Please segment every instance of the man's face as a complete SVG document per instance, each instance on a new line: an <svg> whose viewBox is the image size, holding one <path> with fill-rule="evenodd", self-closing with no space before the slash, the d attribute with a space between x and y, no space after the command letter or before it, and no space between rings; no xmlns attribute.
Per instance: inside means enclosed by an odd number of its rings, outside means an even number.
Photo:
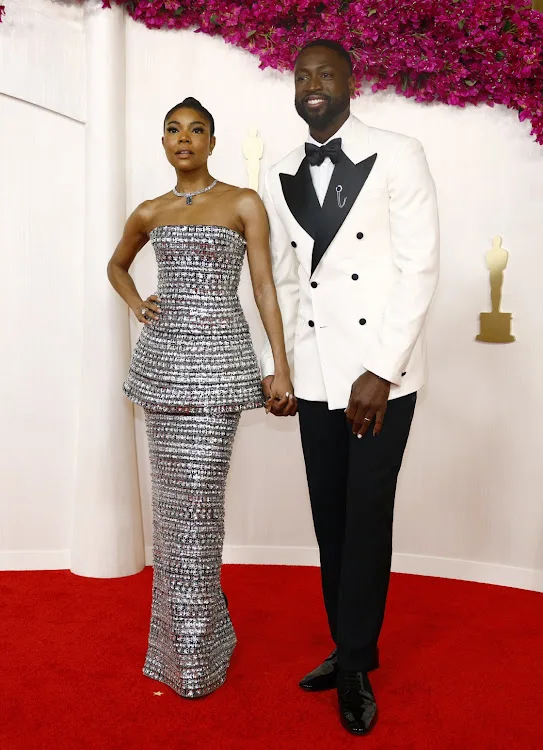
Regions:
<svg viewBox="0 0 543 750"><path fill-rule="evenodd" d="M354 81L347 62L339 53L326 47L310 47L302 52L297 60L295 68L295 106L298 113L308 124L310 128L318 131L326 129L336 118L349 111L350 99L354 92Z"/></svg>

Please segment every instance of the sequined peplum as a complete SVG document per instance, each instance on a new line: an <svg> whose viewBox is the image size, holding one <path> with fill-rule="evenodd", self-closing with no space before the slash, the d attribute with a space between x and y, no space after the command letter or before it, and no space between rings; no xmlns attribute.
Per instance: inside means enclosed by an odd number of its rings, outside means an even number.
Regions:
<svg viewBox="0 0 543 750"><path fill-rule="evenodd" d="M252 345L249 329L237 295L246 244L240 233L224 227L203 225L168 225L155 228L150 234L158 265L158 294L162 311L158 320L144 327L135 348L128 375L123 387L128 398L149 412L210 413L238 411L260 407L264 403L257 360Z"/></svg>

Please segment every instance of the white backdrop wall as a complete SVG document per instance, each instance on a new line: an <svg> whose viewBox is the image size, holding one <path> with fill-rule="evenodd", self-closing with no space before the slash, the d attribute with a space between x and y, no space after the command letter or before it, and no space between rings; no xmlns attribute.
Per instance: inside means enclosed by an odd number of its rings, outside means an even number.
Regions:
<svg viewBox="0 0 543 750"><path fill-rule="evenodd" d="M386 93L364 95L354 103L353 111L370 125L398 130L418 137L424 144L439 193L442 234L442 275L428 330L429 381L420 398L398 490L395 535L395 569L543 589L543 462L539 459L543 439L543 390L538 386L543 365L543 343L539 333L543 311L538 288L543 268L543 149L530 140L528 123L520 124L515 114L499 107L462 110L442 105L423 106ZM71 299L70 313L44 302L53 323L40 338L39 388L32 385L39 372L21 366L8 384L10 439L4 429L0 545L0 566L16 567L31 559L34 567L48 567L52 557L40 557L40 551L57 552L59 561L69 559L71 502L74 489L74 440L81 358L82 214L84 209L76 189L71 190L69 209L60 204L61 185L48 186L52 210L41 220L22 185L4 175L2 206L11 229L2 221L4 264L14 268L5 294L17 299L18 320L3 329L12 358L34 365L36 327L43 326L43 278L34 257L25 252L26 231L46 237L47 277ZM257 126L265 145L262 167L266 168L305 138L305 128L294 113L291 76L259 70L257 59L216 39L187 32L160 32L126 21L126 212L141 201L171 189L174 176L161 151L161 119L171 106L190 94L199 98L216 116L218 144L211 162L213 175L236 184L247 184L241 144L252 126ZM318 562L311 522L296 420L278 420L253 412L244 415L236 441L227 496L226 561L313 564ZM502 310L513 312L516 343L502 346L475 343L478 313L489 308L488 280L484 257L494 234L502 235L510 257L505 279ZM135 426L145 542L149 559L151 540L150 492L146 441L141 411L135 410ZM55 120L55 165L74 186L81 185L83 165L69 150L65 118L47 114ZM25 145L6 153L13 173L46 173L51 154L29 152ZM155 290L154 259L149 245L135 263L135 278L143 296ZM263 337L246 272L240 292L258 350ZM52 437L46 449L39 440L31 439L23 415L31 412L32 424L47 424ZM25 137L14 114L4 127L12 143ZM30 302L23 304L19 296L26 283ZM54 231L68 220L74 232ZM21 99L28 95L28 84L21 79ZM17 80L11 81L10 96L17 96ZM61 69L47 69L47 77L61 75ZM132 342L139 328L131 321ZM41 507L48 524L39 523ZM75 133L84 129L70 121ZM23 25L16 32L24 39Z"/></svg>
<svg viewBox="0 0 543 750"><path fill-rule="evenodd" d="M44 0L9 3L9 12L0 28L0 252L1 256L0 295L5 312L0 327L0 382L1 424L0 475L0 564L4 567L68 567L74 492L81 346L84 189L84 94L77 89L84 86L84 40L81 8L55 5Z"/></svg>

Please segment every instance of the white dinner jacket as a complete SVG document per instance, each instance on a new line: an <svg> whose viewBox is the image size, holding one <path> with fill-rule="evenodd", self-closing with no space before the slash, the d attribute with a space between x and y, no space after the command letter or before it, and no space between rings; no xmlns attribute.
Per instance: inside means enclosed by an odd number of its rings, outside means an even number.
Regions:
<svg viewBox="0 0 543 750"><path fill-rule="evenodd" d="M353 116L341 143L344 154L335 167L324 203L320 206L312 182L304 146L297 148L267 172L263 199L270 219L273 273L283 320L287 353L291 365L296 396L304 399L326 401L332 410L347 407L353 382L367 369L391 382L390 399L416 392L424 382L423 326L438 279L439 231L435 189L421 144L413 138L367 126ZM261 359L263 377L274 373L273 355L268 341Z"/></svg>

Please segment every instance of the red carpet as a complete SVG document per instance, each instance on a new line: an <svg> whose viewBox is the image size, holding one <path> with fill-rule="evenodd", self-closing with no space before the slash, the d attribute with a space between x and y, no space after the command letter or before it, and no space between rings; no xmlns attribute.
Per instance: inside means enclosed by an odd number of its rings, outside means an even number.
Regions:
<svg viewBox="0 0 543 750"><path fill-rule="evenodd" d="M543 597L536 593L461 582L402 575L393 576L386 622L381 643L382 667L372 678L382 718L369 738L353 738L338 725L334 694L307 695L297 688L296 680L321 660L330 650L320 598L318 569L226 565L223 578L239 640L226 685L210 697L188 702L140 674L146 645L152 570L130 578L111 580L82 579L65 572L0 573L1 641L0 750L213 750L363 747L367 750L538 750L543 747Z"/></svg>

